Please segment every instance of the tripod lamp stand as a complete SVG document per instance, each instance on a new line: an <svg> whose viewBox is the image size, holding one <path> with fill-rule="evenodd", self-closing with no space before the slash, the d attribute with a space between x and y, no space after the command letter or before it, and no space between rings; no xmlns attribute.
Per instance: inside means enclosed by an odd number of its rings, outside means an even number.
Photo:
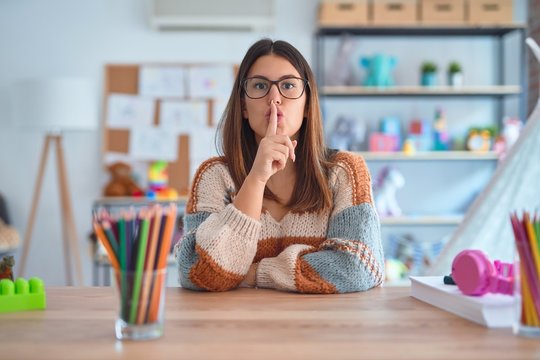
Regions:
<svg viewBox="0 0 540 360"><path fill-rule="evenodd" d="M93 86L88 80L76 78L63 78L61 79L37 79L20 81L14 85L13 114L17 126L23 129L38 130L44 134L44 141L32 200L31 209L23 241L22 256L19 262L18 276L24 276L26 263L31 244L32 236L49 153L53 146L56 148L57 179L59 192L63 241L63 252L67 285L74 285L73 270L74 265L77 283L83 285L82 267L76 229L74 219L64 157L64 151L62 143L64 133L72 131L92 130L97 128L97 103Z"/></svg>

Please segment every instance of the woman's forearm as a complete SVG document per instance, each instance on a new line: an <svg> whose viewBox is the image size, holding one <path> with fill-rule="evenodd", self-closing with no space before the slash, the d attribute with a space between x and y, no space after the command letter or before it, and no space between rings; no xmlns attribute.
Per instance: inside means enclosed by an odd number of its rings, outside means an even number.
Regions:
<svg viewBox="0 0 540 360"><path fill-rule="evenodd" d="M248 175L237 194L233 202L234 206L240 211L249 216L259 221L261 213L264 191L266 184L259 180Z"/></svg>

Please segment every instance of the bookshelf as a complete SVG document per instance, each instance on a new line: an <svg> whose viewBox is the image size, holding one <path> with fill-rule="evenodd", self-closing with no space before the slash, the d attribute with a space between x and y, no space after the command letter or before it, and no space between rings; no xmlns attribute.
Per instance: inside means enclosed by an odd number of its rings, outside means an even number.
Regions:
<svg viewBox="0 0 540 360"><path fill-rule="evenodd" d="M458 132L477 126L476 119L483 124L500 126L504 116L515 107L517 116L525 121L526 86L524 48L526 25L522 23L474 26L464 25L426 26L420 25L337 27L319 27L315 33L314 47L315 67L325 119L331 125L340 114L350 117L351 121L362 121L368 133L376 129L376 121L385 115L400 117L403 129L408 126L403 123L414 117L424 119L423 108L438 106L460 108L447 121L449 130L456 125ZM361 146L354 151L365 159L376 182L378 173L386 166L396 167L405 175L406 185L396 193L404 215L395 217L381 217L382 233L385 250L392 237L413 239L415 244L430 245L445 241L462 221L469 205L488 182L498 165L498 155L495 151L475 152L463 150L463 143L448 151L417 151L411 154L400 152L367 152L368 136ZM445 86L444 80L438 85L427 87L417 85L418 68L422 61L433 59L440 66L456 59L465 65L466 83L459 87ZM359 58L377 54L396 56L401 73L394 69L395 86L381 88L361 86L364 69L360 68ZM332 74L332 64L347 66L353 69L345 85L336 85L328 80L327 74ZM339 40L349 39L357 47L348 53L349 61L338 60L336 56L341 50ZM489 66L480 68L486 71L475 77L471 75L473 65L483 61ZM468 52L455 53L453 46L457 48L470 39L474 45L462 45ZM514 71L508 64L515 61L518 66ZM437 42L435 48L426 44ZM440 67L439 75L446 70ZM475 117L477 112L484 115Z"/></svg>

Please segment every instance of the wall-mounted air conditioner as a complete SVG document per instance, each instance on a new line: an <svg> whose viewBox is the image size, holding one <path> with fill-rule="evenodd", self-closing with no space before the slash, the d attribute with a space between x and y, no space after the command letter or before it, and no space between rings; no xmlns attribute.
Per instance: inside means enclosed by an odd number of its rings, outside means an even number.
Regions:
<svg viewBox="0 0 540 360"><path fill-rule="evenodd" d="M225 30L248 31L267 31L273 29L275 12L274 5L275 0L147 0L150 24L152 28L162 31L171 30Z"/></svg>

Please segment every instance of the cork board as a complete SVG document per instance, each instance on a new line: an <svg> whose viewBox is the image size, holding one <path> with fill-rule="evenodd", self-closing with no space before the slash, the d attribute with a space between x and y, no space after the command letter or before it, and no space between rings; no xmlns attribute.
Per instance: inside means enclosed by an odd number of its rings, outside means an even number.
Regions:
<svg viewBox="0 0 540 360"><path fill-rule="evenodd" d="M102 151L103 155L110 153L123 154L129 155L130 133L130 129L116 128L109 127L107 119L108 99L111 94L115 94L138 95L140 70L142 66L165 66L169 67L174 66L180 67L197 66L197 64L110 64L105 66L103 119L103 147ZM169 177L169 186L176 189L180 195L188 195L190 184L190 140L189 135L182 134L178 135L177 146L177 154L176 161L169 163L168 171ZM208 117L207 122L208 126L216 126L213 123L213 98L204 99L208 105ZM159 125L161 98L155 98L155 112L153 116L153 124ZM235 75L237 70L237 66L231 65ZM187 97L182 100L189 100ZM209 64L199 64L208 66Z"/></svg>

